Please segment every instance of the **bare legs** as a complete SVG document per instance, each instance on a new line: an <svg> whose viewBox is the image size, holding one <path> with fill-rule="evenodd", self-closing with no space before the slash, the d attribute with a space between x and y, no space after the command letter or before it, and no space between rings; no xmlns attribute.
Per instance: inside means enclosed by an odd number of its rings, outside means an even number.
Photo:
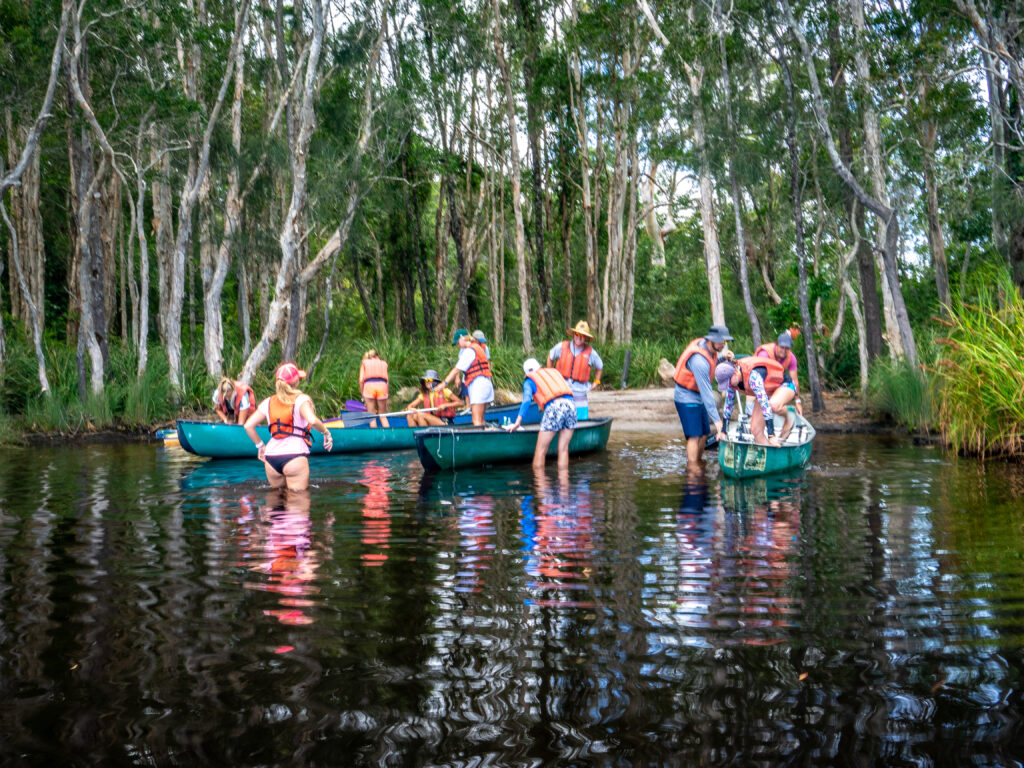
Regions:
<svg viewBox="0 0 1024 768"><path fill-rule="evenodd" d="M381 414L387 413L388 409L388 398L372 398L366 397L365 401L368 413ZM382 427L389 428L390 426L388 419L382 416L379 420ZM376 419L370 422L371 427L377 427Z"/></svg>
<svg viewBox="0 0 1024 768"><path fill-rule="evenodd" d="M303 455L294 458L285 464L281 473L277 472L268 462L264 461L266 475L269 483L275 488L285 488L289 491L304 491L308 488L309 476L309 467L307 458Z"/></svg>
<svg viewBox="0 0 1024 768"><path fill-rule="evenodd" d="M485 414L487 407L487 403L481 403L479 404L471 404L472 422L474 426L485 426Z"/></svg>
<svg viewBox="0 0 1024 768"><path fill-rule="evenodd" d="M779 387L771 397L770 401L773 412L785 416L785 423L778 436L780 441L784 441L791 431L796 418L790 412L787 405L795 396L795 392L788 387ZM765 420L760 407L755 404L751 418L750 429L756 444L763 445L768 445Z"/></svg>
<svg viewBox="0 0 1024 768"><path fill-rule="evenodd" d="M539 431L532 465L534 469L542 469L545 464L548 448L557 433L549 431ZM562 429L557 432L558 438L557 451L557 466L560 471L568 469L569 461L569 445L575 429Z"/></svg>

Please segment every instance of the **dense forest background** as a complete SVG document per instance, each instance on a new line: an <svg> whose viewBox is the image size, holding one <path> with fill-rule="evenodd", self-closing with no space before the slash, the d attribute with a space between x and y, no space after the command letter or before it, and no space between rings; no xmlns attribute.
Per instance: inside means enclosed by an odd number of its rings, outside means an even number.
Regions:
<svg viewBox="0 0 1024 768"><path fill-rule="evenodd" d="M823 385L866 390L874 360L931 364L959 310L1003 279L1024 287L1024 134L1021 6L999 0L841 0L833 2L718 0L458 0L234 0L0 0L0 181L3 315L0 340L4 409L42 425L67 426L69 408L102 408L140 421L166 416L168 407L203 404L221 374L255 381L283 358L337 373L336 396L352 395L360 353L371 343L414 366L433 363L455 328L483 328L496 348L541 353L581 317L595 326L603 350L644 349L647 376L711 323L727 323L744 351L790 327L800 328L801 366L819 407Z"/></svg>

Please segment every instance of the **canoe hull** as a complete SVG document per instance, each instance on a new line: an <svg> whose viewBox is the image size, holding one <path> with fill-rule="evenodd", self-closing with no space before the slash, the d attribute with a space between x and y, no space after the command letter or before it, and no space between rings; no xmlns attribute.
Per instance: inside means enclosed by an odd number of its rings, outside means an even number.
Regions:
<svg viewBox="0 0 1024 768"><path fill-rule="evenodd" d="M516 403L510 405L489 407L485 413L485 421L498 424L502 423L506 418L510 423L516 419L520 404ZM340 418L347 427L368 427L369 423L376 420L375 415L360 411L342 411ZM522 421L523 424L534 424L540 422L541 414L535 403L531 403ZM460 413L452 419L452 425L472 425L472 415L468 413ZM408 427L407 416L389 416L388 420L391 427Z"/></svg>
<svg viewBox="0 0 1024 768"><path fill-rule="evenodd" d="M417 452L425 469L429 471L437 471L492 464L529 461L533 458L539 426L534 425L512 433L496 428L466 428L436 427L417 431L415 438ZM570 454L579 454L606 449L611 427L612 418L581 421L572 438L569 448ZM557 438L548 449L548 456L557 456Z"/></svg>
<svg viewBox="0 0 1024 768"><path fill-rule="evenodd" d="M242 426L207 422L178 420L178 437L182 448L195 455L212 458L257 458L257 450ZM328 420L326 424L330 430L334 443L332 453L404 450L415 448L414 435L416 429L412 427L384 429L358 428L345 428L340 425L340 421ZM314 430L310 455L326 454L322 435ZM255 429L265 443L270 440L269 429L265 424ZM340 426L332 426L335 422Z"/></svg>
<svg viewBox="0 0 1024 768"><path fill-rule="evenodd" d="M795 425L789 439L780 447L756 445L743 430L745 425L729 424L729 441L719 444L718 455L721 470L726 477L739 479L773 474L803 467L810 459L815 431L807 420L797 414ZM783 420L776 415L776 434L782 429Z"/></svg>

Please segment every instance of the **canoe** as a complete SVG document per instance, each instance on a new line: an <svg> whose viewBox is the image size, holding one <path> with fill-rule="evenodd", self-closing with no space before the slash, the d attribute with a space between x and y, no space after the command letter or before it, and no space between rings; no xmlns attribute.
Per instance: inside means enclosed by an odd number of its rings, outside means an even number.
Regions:
<svg viewBox="0 0 1024 768"><path fill-rule="evenodd" d="M514 422L518 413L520 402L503 406L489 407L485 413L485 421L491 423L502 424L506 418L510 422ZM341 411L340 417L346 427L360 427L367 426L377 418L375 414L371 414L364 411L349 411ZM540 422L541 414L535 403L531 403L521 423L526 424L535 424ZM472 425L472 414L468 411L460 412L452 419L452 425ZM388 420L391 427L408 427L407 416L389 416Z"/></svg>
<svg viewBox="0 0 1024 768"><path fill-rule="evenodd" d="M242 426L191 420L177 420L178 441L183 449L198 456L214 458L256 458L257 450ZM330 429L333 441L332 453L408 450L415 449L414 434L420 427L408 427L405 418L400 419L404 426L398 426L394 419L390 428L371 428L367 421L357 426L346 426L342 418L324 420L325 425ZM498 420L509 417L508 407L512 409L510 420L514 420L519 405L489 410L486 415L489 419ZM322 435L314 430L310 455L325 454ZM255 429L264 443L270 440L268 425L264 424ZM532 402L525 418L535 418L539 422L539 412Z"/></svg>
<svg viewBox="0 0 1024 768"><path fill-rule="evenodd" d="M540 425L530 425L509 434L499 427L490 425L483 427L434 427L418 430L415 435L415 446L421 462L428 472L508 462L519 462L532 460ZM608 441L612 418L579 421L569 446L570 455L605 450ZM548 456L557 456L557 437L549 447Z"/></svg>
<svg viewBox="0 0 1024 768"><path fill-rule="evenodd" d="M780 447L756 445L749 430L749 419L745 416L738 421L731 421L727 430L728 440L720 444L718 450L719 463L724 475L731 478L758 477L803 467L809 461L812 449L812 443L816 433L812 425L803 417L795 414L796 421L790 434ZM776 413L775 418L775 433L780 433L785 420Z"/></svg>

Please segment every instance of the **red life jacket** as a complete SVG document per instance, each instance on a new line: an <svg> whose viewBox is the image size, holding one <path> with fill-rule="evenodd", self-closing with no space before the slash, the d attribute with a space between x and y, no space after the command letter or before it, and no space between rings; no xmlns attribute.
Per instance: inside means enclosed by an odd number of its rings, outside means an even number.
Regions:
<svg viewBox="0 0 1024 768"><path fill-rule="evenodd" d="M475 341L470 341L470 348L474 350L476 358L465 373L464 384L469 385L477 376L483 376L491 378L491 371L484 347L480 343Z"/></svg>
<svg viewBox="0 0 1024 768"><path fill-rule="evenodd" d="M775 353L777 349L777 343L764 343L755 350L754 356L763 357L762 352L766 353L770 359L777 360ZM792 358L795 362L795 357L790 349L786 349L786 357L781 363L784 368L790 368L790 362Z"/></svg>
<svg viewBox="0 0 1024 768"><path fill-rule="evenodd" d="M370 358L362 360L363 375L361 381L365 381L371 379L382 379L388 382L388 366L386 362L379 358Z"/></svg>
<svg viewBox="0 0 1024 768"><path fill-rule="evenodd" d="M752 356L737 359L736 366L742 371L742 379L741 386L744 392L751 392L749 379L752 372L760 368L766 369L763 374L765 390L770 397L784 382L784 366L773 358L771 359Z"/></svg>
<svg viewBox="0 0 1024 768"><path fill-rule="evenodd" d="M592 348L589 344L584 346L583 350L578 355L574 355L572 341L562 341L560 355L556 362L555 368L566 378L581 382L588 382L591 374L590 355Z"/></svg>
<svg viewBox="0 0 1024 768"><path fill-rule="evenodd" d="M567 395L572 396L572 391L564 377L556 368L539 368L526 376L533 381L537 388L534 398L541 410L545 408L547 403L554 399Z"/></svg>
<svg viewBox="0 0 1024 768"><path fill-rule="evenodd" d="M445 396L443 387L438 390L428 390L425 396L424 401L425 407L432 408L443 404L448 401ZM453 406L434 411L434 415L443 418L453 418L456 414L456 410Z"/></svg>
<svg viewBox="0 0 1024 768"><path fill-rule="evenodd" d="M293 436L302 438L307 445L311 447L312 443L311 430L307 427L295 426L294 419L295 404L286 404L275 394L269 398L269 428L272 439L280 439Z"/></svg>
<svg viewBox="0 0 1024 768"><path fill-rule="evenodd" d="M695 392L699 391L696 381L691 371L686 367L686 363L693 354L700 354L708 361L710 368L710 379L714 381L716 364L716 358L706 347L700 344L703 338L692 340L679 358L677 364L673 380L682 387Z"/></svg>
<svg viewBox="0 0 1024 768"><path fill-rule="evenodd" d="M234 391L233 397L227 400L221 400L217 407L217 410L227 415L237 415L240 410L241 402L247 393L249 397L250 408L254 408L256 404L255 396L252 388L239 381L233 381Z"/></svg>

